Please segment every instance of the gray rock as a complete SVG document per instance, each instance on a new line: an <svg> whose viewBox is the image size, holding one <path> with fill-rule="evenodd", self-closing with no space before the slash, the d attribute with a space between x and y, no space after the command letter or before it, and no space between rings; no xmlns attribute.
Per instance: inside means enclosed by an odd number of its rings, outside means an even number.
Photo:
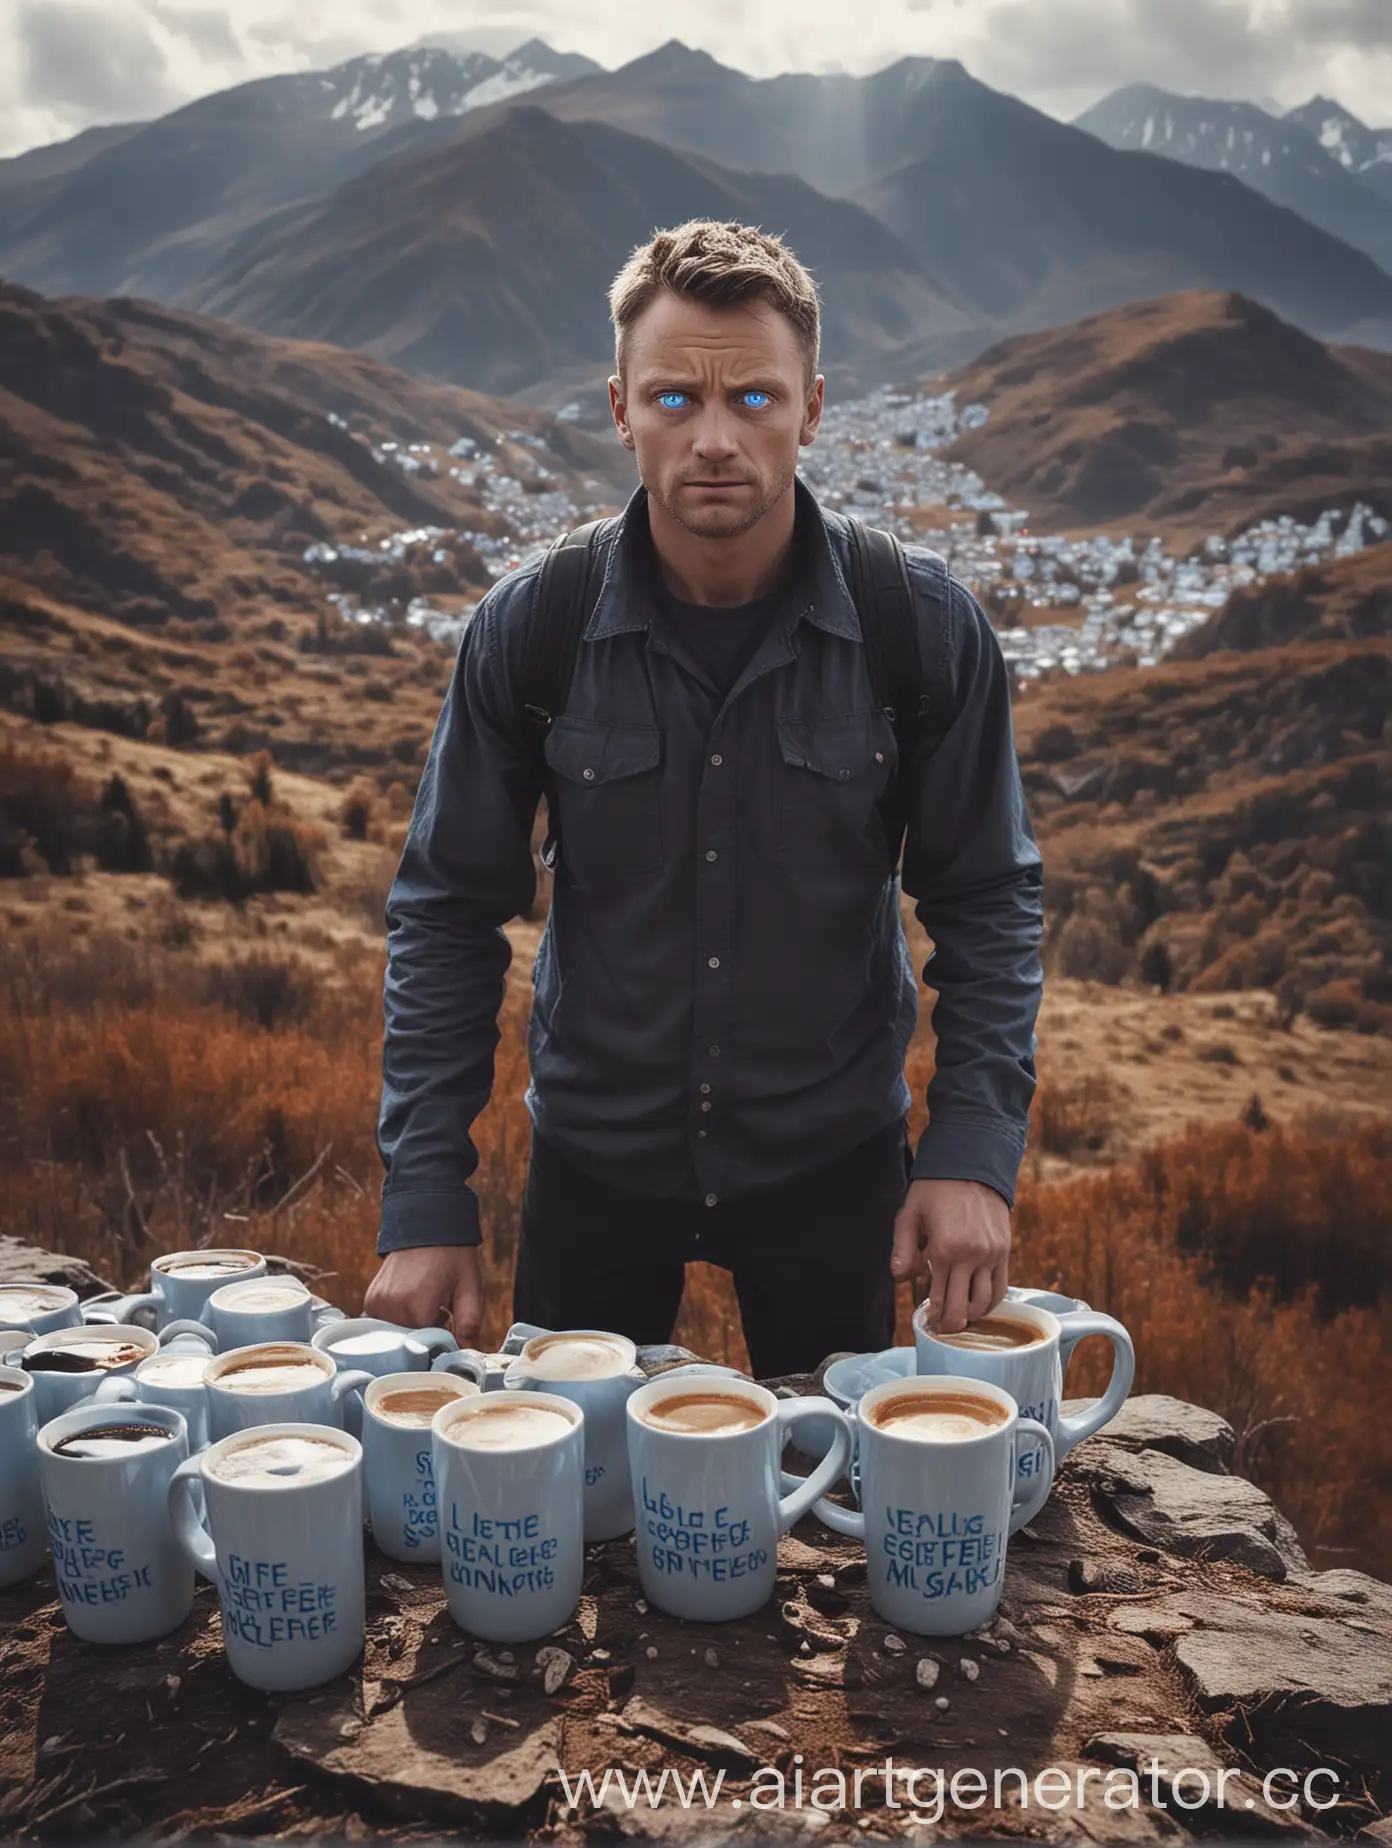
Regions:
<svg viewBox="0 0 1392 1848"><path fill-rule="evenodd" d="M1392 1625L1392 1586L1354 1569L1341 1568L1304 1575L1292 1575L1293 1582L1323 1599L1334 1601L1335 1605L1348 1607L1346 1613L1350 1618L1374 1621L1380 1618Z"/></svg>
<svg viewBox="0 0 1392 1848"><path fill-rule="evenodd" d="M1131 1451L1118 1444L1094 1440L1085 1461L1098 1499L1120 1524L1136 1536L1170 1552L1192 1557L1232 1560L1269 1579L1283 1580L1291 1569L1309 1570L1293 1529L1264 1493L1243 1478L1211 1475L1154 1449Z"/></svg>
<svg viewBox="0 0 1392 1848"><path fill-rule="evenodd" d="M625 1730L636 1731L683 1752L737 1769L752 1768L761 1762L760 1755L732 1734L710 1724L691 1724L677 1719L638 1697L633 1697L627 1702L620 1716Z"/></svg>
<svg viewBox="0 0 1392 1848"><path fill-rule="evenodd" d="M1312 1762L1310 1754L1333 1754L1313 1762L1338 1763L1365 1774L1392 1773L1392 1622L1321 1615L1188 1591L1168 1602L1193 1620L1192 1627L1174 1637L1175 1660L1200 1708L1212 1712L1239 1709L1254 1744L1264 1752L1293 1751L1301 1756L1271 1757L1268 1762L1300 1765Z"/></svg>
<svg viewBox="0 0 1392 1848"><path fill-rule="evenodd" d="M13 1237L0 1235L0 1284L40 1281L73 1289L82 1299L113 1290L114 1286L96 1274L85 1261L55 1253Z"/></svg>
<svg viewBox="0 0 1392 1848"><path fill-rule="evenodd" d="M1190 1823L1223 1824L1227 1835L1314 1837L1317 1833L1295 1812L1272 1809L1264 1800L1260 1779L1224 1766L1208 1742L1192 1734L1160 1734L1116 1731L1094 1735L1084 1748L1088 1756L1136 1771L1141 1779L1142 1800L1149 1803L1153 1785L1163 1803ZM1175 1776L1180 1773L1201 1774L1180 1776L1178 1787L1180 1801L1175 1798Z"/></svg>
<svg viewBox="0 0 1392 1848"><path fill-rule="evenodd" d="M309 1768L358 1794L370 1796L398 1810L517 1829L517 1811L539 1800L560 1766L561 1724L549 1720L522 1734L506 1731L494 1743L478 1742L461 1707L459 1687L449 1678L415 1690L380 1716L363 1723L355 1712L351 1692L331 1701L308 1699L283 1708L272 1741L300 1773Z"/></svg>
<svg viewBox="0 0 1392 1848"><path fill-rule="evenodd" d="M1197 1469L1212 1473L1228 1473L1235 1452L1236 1440L1232 1426L1213 1411L1161 1394L1144 1394L1130 1397L1099 1436L1132 1448L1162 1451ZM1064 1411L1080 1410L1080 1404L1064 1401ZM1080 1446L1077 1455L1087 1457L1087 1449Z"/></svg>

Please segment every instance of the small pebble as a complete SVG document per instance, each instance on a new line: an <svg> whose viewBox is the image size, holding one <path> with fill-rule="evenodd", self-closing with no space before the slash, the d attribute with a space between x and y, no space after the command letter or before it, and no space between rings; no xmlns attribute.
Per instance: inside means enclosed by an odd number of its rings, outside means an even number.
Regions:
<svg viewBox="0 0 1392 1848"><path fill-rule="evenodd" d="M516 1662L516 1657L514 1653L507 1649L502 1649L497 1652L497 1658L501 1663L510 1665Z"/></svg>
<svg viewBox="0 0 1392 1848"><path fill-rule="evenodd" d="M544 1693L553 1696L562 1688L575 1667L573 1656L567 1651L548 1645L538 1650L536 1660L542 1672Z"/></svg>
<svg viewBox="0 0 1392 1848"><path fill-rule="evenodd" d="M635 1602L635 1612L641 1616L648 1614L649 1607L646 1601L640 1597Z"/></svg>
<svg viewBox="0 0 1392 1848"><path fill-rule="evenodd" d="M893 1632L888 1632L884 1638L883 1645L886 1653L897 1656L906 1653L907 1646L903 1639Z"/></svg>
<svg viewBox="0 0 1392 1848"><path fill-rule="evenodd" d="M1008 1738L1008 1733L1006 1728L998 1728L998 1733L1001 1738Z"/></svg>
<svg viewBox="0 0 1392 1848"><path fill-rule="evenodd" d="M931 1657L924 1657L918 1661L915 1672L917 1684L923 1689L930 1689L937 1684L940 1673L940 1664Z"/></svg>
<svg viewBox="0 0 1392 1848"><path fill-rule="evenodd" d="M964 1657L959 1660L959 1669L962 1676L969 1681L974 1682L979 1678L980 1672L979 1664L971 1658Z"/></svg>
<svg viewBox="0 0 1392 1848"><path fill-rule="evenodd" d="M936 1709L941 1712L945 1712L949 1710L950 1702L948 1698L944 1696L940 1696L936 1698L934 1705Z"/></svg>
<svg viewBox="0 0 1392 1848"><path fill-rule="evenodd" d="M816 1574L816 1583L825 1590L836 1590L836 1583L834 1575L829 1573Z"/></svg>
<svg viewBox="0 0 1392 1848"><path fill-rule="evenodd" d="M717 1669L720 1665L720 1659L715 1647L707 1647L704 1652L703 1659L706 1666L711 1669Z"/></svg>
<svg viewBox="0 0 1392 1848"><path fill-rule="evenodd" d="M649 1644L645 1650L645 1657L649 1660L656 1660L659 1652L656 1646Z"/></svg>
<svg viewBox="0 0 1392 1848"><path fill-rule="evenodd" d="M591 1653L591 1660L596 1663L601 1664L607 1664L612 1658L610 1652L603 1648L595 1648Z"/></svg>
<svg viewBox="0 0 1392 1848"><path fill-rule="evenodd" d="M800 1657L805 1657L810 1656L813 1652L810 1644L805 1638L800 1642L798 1652Z"/></svg>
<svg viewBox="0 0 1392 1848"><path fill-rule="evenodd" d="M1011 1652L1012 1645L1006 1638L999 1638L996 1645L999 1652L1003 1654L1007 1654Z"/></svg>
<svg viewBox="0 0 1392 1848"><path fill-rule="evenodd" d="M477 1745L485 1744L488 1734L488 1724L482 1717L475 1717L470 1728L470 1738Z"/></svg>

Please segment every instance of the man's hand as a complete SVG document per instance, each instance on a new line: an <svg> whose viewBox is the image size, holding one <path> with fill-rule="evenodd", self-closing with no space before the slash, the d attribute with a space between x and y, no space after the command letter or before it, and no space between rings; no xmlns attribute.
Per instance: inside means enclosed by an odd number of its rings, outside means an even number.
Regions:
<svg viewBox="0 0 1392 1848"><path fill-rule="evenodd" d="M1003 1198L992 1188L979 1182L952 1180L913 1180L896 1221L890 1269L896 1279L920 1278L925 1266L931 1266L931 1288L926 1320L946 1333L955 1333L1003 1300L1007 1286L1011 1235L1009 1210Z"/></svg>
<svg viewBox="0 0 1392 1848"><path fill-rule="evenodd" d="M450 1311L454 1336L462 1347L476 1342L482 1318L482 1281L479 1246L424 1246L399 1250L386 1256L366 1293L363 1313L409 1327L436 1326L443 1310Z"/></svg>

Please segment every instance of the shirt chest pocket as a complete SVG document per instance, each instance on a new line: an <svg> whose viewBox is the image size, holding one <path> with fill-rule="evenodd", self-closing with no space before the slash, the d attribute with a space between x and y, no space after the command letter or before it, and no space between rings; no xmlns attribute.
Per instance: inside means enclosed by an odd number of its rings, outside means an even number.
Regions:
<svg viewBox="0 0 1392 1848"><path fill-rule="evenodd" d="M599 887L658 870L663 860L663 837L660 791L661 738L657 727L621 725L561 716L546 733L545 754L552 772L551 831L563 864L575 882L582 887Z"/></svg>
<svg viewBox="0 0 1392 1848"><path fill-rule="evenodd" d="M868 712L826 719L786 719L778 722L782 793L779 810L777 857L782 863L817 873L839 869L862 870L882 879L889 868L890 853L877 806L894 776L895 752L891 727L877 714Z"/></svg>

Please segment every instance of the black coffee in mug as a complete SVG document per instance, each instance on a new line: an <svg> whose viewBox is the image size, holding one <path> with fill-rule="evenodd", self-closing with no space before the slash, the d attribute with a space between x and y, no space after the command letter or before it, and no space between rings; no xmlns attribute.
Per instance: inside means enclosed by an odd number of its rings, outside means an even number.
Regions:
<svg viewBox="0 0 1392 1848"><path fill-rule="evenodd" d="M158 1448L165 1443L173 1441L174 1434L160 1426L134 1424L112 1425L74 1433L52 1446L54 1455L82 1460L103 1460L128 1457Z"/></svg>
<svg viewBox="0 0 1392 1848"><path fill-rule="evenodd" d="M134 1343L113 1341L109 1342L74 1342L70 1345L49 1347L23 1357L19 1365L27 1372L52 1372L70 1374L82 1374L106 1371L137 1363L146 1356L147 1349Z"/></svg>

